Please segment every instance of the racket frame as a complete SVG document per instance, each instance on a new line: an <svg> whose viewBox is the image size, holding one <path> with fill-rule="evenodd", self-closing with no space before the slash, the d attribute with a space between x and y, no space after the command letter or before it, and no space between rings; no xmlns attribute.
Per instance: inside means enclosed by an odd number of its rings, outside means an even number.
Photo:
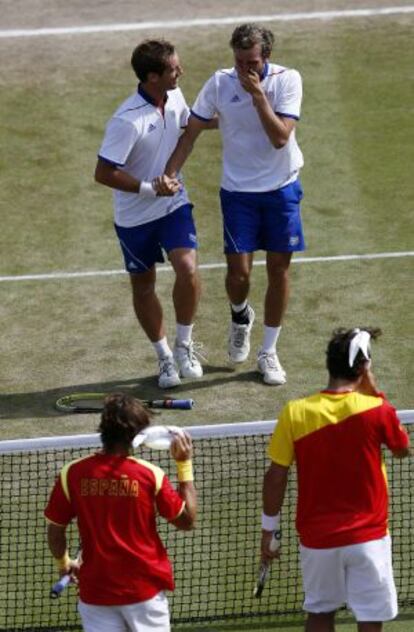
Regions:
<svg viewBox="0 0 414 632"><path fill-rule="evenodd" d="M103 408L103 401L108 393L96 392L80 392L62 396L55 401L55 407L59 412L72 413L93 413L102 412ZM165 398L151 400L145 399L139 400L147 407L153 409L172 409L187 410L192 409L194 402L192 399L183 399ZM81 401L88 401L88 404L82 404Z"/></svg>

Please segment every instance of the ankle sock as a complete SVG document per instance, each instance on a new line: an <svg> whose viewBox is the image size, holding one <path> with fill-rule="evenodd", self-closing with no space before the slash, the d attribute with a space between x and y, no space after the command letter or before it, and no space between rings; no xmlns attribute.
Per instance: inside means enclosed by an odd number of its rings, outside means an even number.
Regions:
<svg viewBox="0 0 414 632"><path fill-rule="evenodd" d="M172 355L172 352L168 344L166 336L158 341L152 343L155 351L159 359Z"/></svg>
<svg viewBox="0 0 414 632"><path fill-rule="evenodd" d="M249 316L248 304L245 300L244 305L240 310L240 306L235 306L231 303L231 311L232 321L237 324L246 325L250 323Z"/></svg>

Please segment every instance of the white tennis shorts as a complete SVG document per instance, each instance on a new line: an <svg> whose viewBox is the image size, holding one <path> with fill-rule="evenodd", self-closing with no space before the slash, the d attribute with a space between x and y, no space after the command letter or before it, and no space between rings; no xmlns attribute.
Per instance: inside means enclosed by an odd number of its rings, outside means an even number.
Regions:
<svg viewBox="0 0 414 632"><path fill-rule="evenodd" d="M352 611L358 622L385 621L395 618L398 612L396 589L393 577L390 535L381 539L343 547L324 549L314 549L300 546L300 555L305 596L304 610L311 613L325 613L335 611L345 603Z"/></svg>
<svg viewBox="0 0 414 632"><path fill-rule="evenodd" d="M78 609L82 620L82 624L85 632L170 632L170 622L168 602L167 598L164 592L160 592L156 596L149 600L122 606L103 606L87 604L79 600Z"/></svg>

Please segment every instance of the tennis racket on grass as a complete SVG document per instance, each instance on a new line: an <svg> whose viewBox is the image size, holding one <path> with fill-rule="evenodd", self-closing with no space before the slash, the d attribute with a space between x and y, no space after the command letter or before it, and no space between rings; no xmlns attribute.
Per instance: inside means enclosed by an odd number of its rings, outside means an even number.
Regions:
<svg viewBox="0 0 414 632"><path fill-rule="evenodd" d="M259 568L257 580L253 595L256 598L260 598L262 594L268 575L270 568L270 563L262 561ZM275 552L280 548L281 540L281 531L279 530L274 532L271 540L269 545L270 551Z"/></svg>
<svg viewBox="0 0 414 632"><path fill-rule="evenodd" d="M60 397L55 404L57 410L61 412L72 413L87 413L102 412L104 405L104 400L108 393L90 392L74 393ZM190 399L176 399L167 398L163 399L157 399L151 400L145 399L139 400L147 407L153 409L173 409L188 410L193 408L194 404L194 400Z"/></svg>

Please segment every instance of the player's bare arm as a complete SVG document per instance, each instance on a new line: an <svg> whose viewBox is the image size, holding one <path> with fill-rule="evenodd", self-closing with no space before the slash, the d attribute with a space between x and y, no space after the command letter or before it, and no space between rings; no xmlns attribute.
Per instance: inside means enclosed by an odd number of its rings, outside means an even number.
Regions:
<svg viewBox="0 0 414 632"><path fill-rule="evenodd" d="M76 575L79 569L79 565L78 561L70 559L67 553L66 526L57 525L49 522L47 532L48 546L59 567L59 572L61 576L65 574L73 573Z"/></svg>
<svg viewBox="0 0 414 632"><path fill-rule="evenodd" d="M290 134L295 127L295 120L291 118L279 116L273 110L263 90L259 75L255 70L249 70L246 72L238 72L239 80L242 86L252 97L253 104L256 109L264 129L272 144L276 149L280 149L288 142Z"/></svg>
<svg viewBox="0 0 414 632"><path fill-rule="evenodd" d="M126 172L120 169L116 166L98 157L95 173L95 181L111 188L126 192L135 193L140 193L141 182ZM157 196L173 196L179 190L180 184L176 179L169 178L161 182L161 178L155 178L151 184Z"/></svg>
<svg viewBox="0 0 414 632"><path fill-rule="evenodd" d="M180 138L174 151L168 161L165 170L165 174L173 179L180 170L193 150L194 144L201 132L207 129L214 129L218 126L217 119L213 119L210 121L202 121L194 116L190 116L188 124Z"/></svg>
<svg viewBox="0 0 414 632"><path fill-rule="evenodd" d="M192 458L193 450L191 436L185 431L176 435L171 445L171 456L176 460L179 483L179 493L185 502L184 508L180 514L172 523L177 529L184 530L190 530L194 527L197 510L197 496L195 487L193 481Z"/></svg>
<svg viewBox="0 0 414 632"><path fill-rule="evenodd" d="M263 513L270 517L275 516L280 513L284 498L288 477L289 468L272 462L267 471L264 477L263 489L262 493L263 497ZM275 558L279 557L279 549L272 551L270 546L270 542L273 536L273 531L262 529L261 555L263 560L268 562Z"/></svg>

